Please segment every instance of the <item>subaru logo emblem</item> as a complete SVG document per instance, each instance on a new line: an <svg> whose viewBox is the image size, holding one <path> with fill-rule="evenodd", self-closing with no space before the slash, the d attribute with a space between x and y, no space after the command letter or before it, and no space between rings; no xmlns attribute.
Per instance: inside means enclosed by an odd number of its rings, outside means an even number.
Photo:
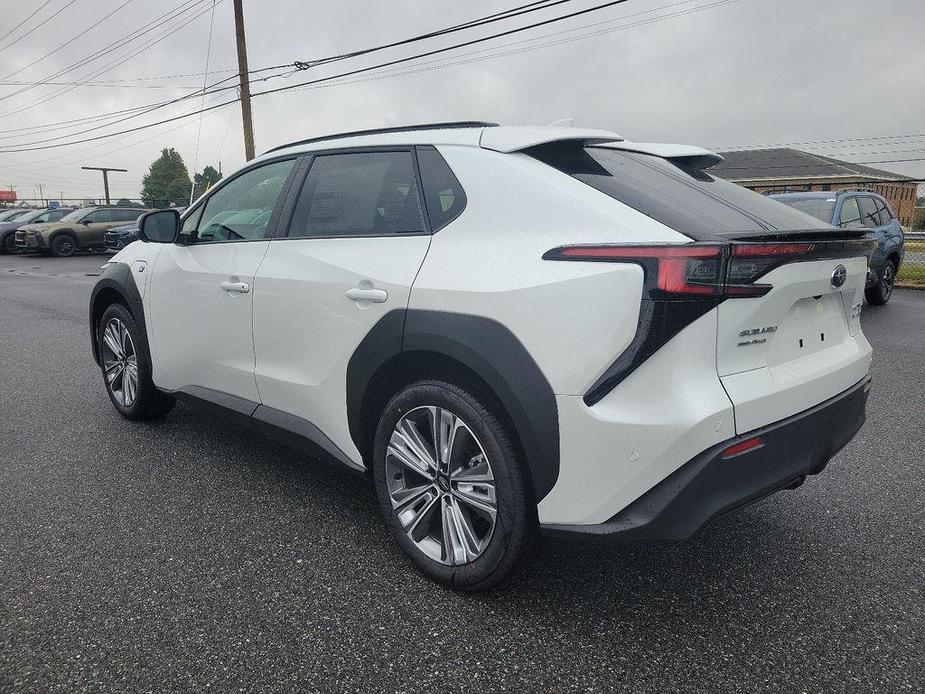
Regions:
<svg viewBox="0 0 925 694"><path fill-rule="evenodd" d="M845 283L847 276L847 271L844 265L839 264L834 269L831 276L831 285L835 288L839 288Z"/></svg>

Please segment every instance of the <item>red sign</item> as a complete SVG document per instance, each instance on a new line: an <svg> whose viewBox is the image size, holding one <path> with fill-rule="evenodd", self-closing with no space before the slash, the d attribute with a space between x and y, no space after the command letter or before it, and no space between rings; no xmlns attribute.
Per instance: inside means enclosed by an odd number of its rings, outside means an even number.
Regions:
<svg viewBox="0 0 925 694"><path fill-rule="evenodd" d="M17 199L15 191L9 190L0 190L0 202L15 202Z"/></svg>

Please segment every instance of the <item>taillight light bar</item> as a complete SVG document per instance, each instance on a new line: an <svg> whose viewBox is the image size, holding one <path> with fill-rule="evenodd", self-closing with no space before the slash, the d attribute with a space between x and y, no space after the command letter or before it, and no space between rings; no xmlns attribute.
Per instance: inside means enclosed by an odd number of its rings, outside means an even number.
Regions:
<svg viewBox="0 0 925 694"><path fill-rule="evenodd" d="M814 246L810 243L746 243L738 244L691 243L687 244L637 245L575 245L558 247L546 252L542 258L550 260L635 263L644 267L647 282L653 293L667 297L682 298L721 298L762 296L771 290L771 285L754 283L758 278L777 266L809 252Z"/></svg>

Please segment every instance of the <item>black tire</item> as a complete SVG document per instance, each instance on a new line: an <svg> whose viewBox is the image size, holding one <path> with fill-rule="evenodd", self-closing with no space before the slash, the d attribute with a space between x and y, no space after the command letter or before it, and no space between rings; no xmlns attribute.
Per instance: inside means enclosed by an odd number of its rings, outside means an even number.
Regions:
<svg viewBox="0 0 925 694"><path fill-rule="evenodd" d="M60 257L67 257L71 256L77 251L78 247L76 239L68 233L61 233L54 237L51 242L50 249L53 256Z"/></svg>
<svg viewBox="0 0 925 694"><path fill-rule="evenodd" d="M473 592L487 589L499 583L518 566L537 535L536 507L532 499L520 454L507 427L487 399L454 384L435 380L415 383L405 388L392 398L382 413L375 436L373 454L373 476L382 511L395 539L417 568L430 578L453 589ZM408 534L392 504L387 478L389 471L387 457L392 460L391 474L395 474L395 457L386 455L395 427L404 416L428 406L439 408L459 418L474 436L490 463L497 509L492 530L485 538L485 543L476 558L452 565L428 556ZM441 489L434 481L431 487L436 495L432 513L443 512L443 504L462 506L450 497L459 490L459 482L454 482L448 474L444 479L450 483ZM473 514L466 512L470 529L476 522ZM438 519L435 514L432 522L443 524L444 514ZM425 433L433 450L433 435ZM459 468L468 468L466 463L457 463ZM472 467L475 457L467 462Z"/></svg>
<svg viewBox="0 0 925 694"><path fill-rule="evenodd" d="M887 303L892 295L897 267L893 260L887 260L884 266L877 284L865 290L865 295L869 303L873 305L883 305Z"/></svg>
<svg viewBox="0 0 925 694"><path fill-rule="evenodd" d="M97 344L100 356L102 374L105 388L113 405L122 416L132 420L143 420L161 416L172 410L176 399L160 391L155 387L151 378L151 366L150 357L137 325L128 310L120 304L111 304L104 313L97 328ZM107 328L114 319L124 325L130 339L137 373L137 384L131 402L124 402L119 389L114 387L118 381L111 383L107 375L107 355L111 355L112 351L104 340L104 335Z"/></svg>
<svg viewBox="0 0 925 694"><path fill-rule="evenodd" d="M14 254L17 252L17 248L15 244L15 232L11 232L4 237L3 242L0 246L0 253L10 254Z"/></svg>

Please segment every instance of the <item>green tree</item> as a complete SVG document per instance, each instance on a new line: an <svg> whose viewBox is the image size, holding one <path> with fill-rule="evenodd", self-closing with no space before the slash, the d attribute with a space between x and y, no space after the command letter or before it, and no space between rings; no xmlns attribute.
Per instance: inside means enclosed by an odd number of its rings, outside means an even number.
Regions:
<svg viewBox="0 0 925 694"><path fill-rule="evenodd" d="M195 189L193 198L197 198L208 190L222 178L222 174L218 172L215 168L210 165L205 167L201 173L195 173L194 178Z"/></svg>
<svg viewBox="0 0 925 694"><path fill-rule="evenodd" d="M925 231L925 208L917 208L915 211L915 216L912 229L914 231Z"/></svg>
<svg viewBox="0 0 925 694"><path fill-rule="evenodd" d="M188 170L180 154L173 148L164 148L159 158L152 163L147 174L143 177L141 196L144 203L149 206L167 206L173 203L185 204L188 200L192 183L189 176Z"/></svg>

